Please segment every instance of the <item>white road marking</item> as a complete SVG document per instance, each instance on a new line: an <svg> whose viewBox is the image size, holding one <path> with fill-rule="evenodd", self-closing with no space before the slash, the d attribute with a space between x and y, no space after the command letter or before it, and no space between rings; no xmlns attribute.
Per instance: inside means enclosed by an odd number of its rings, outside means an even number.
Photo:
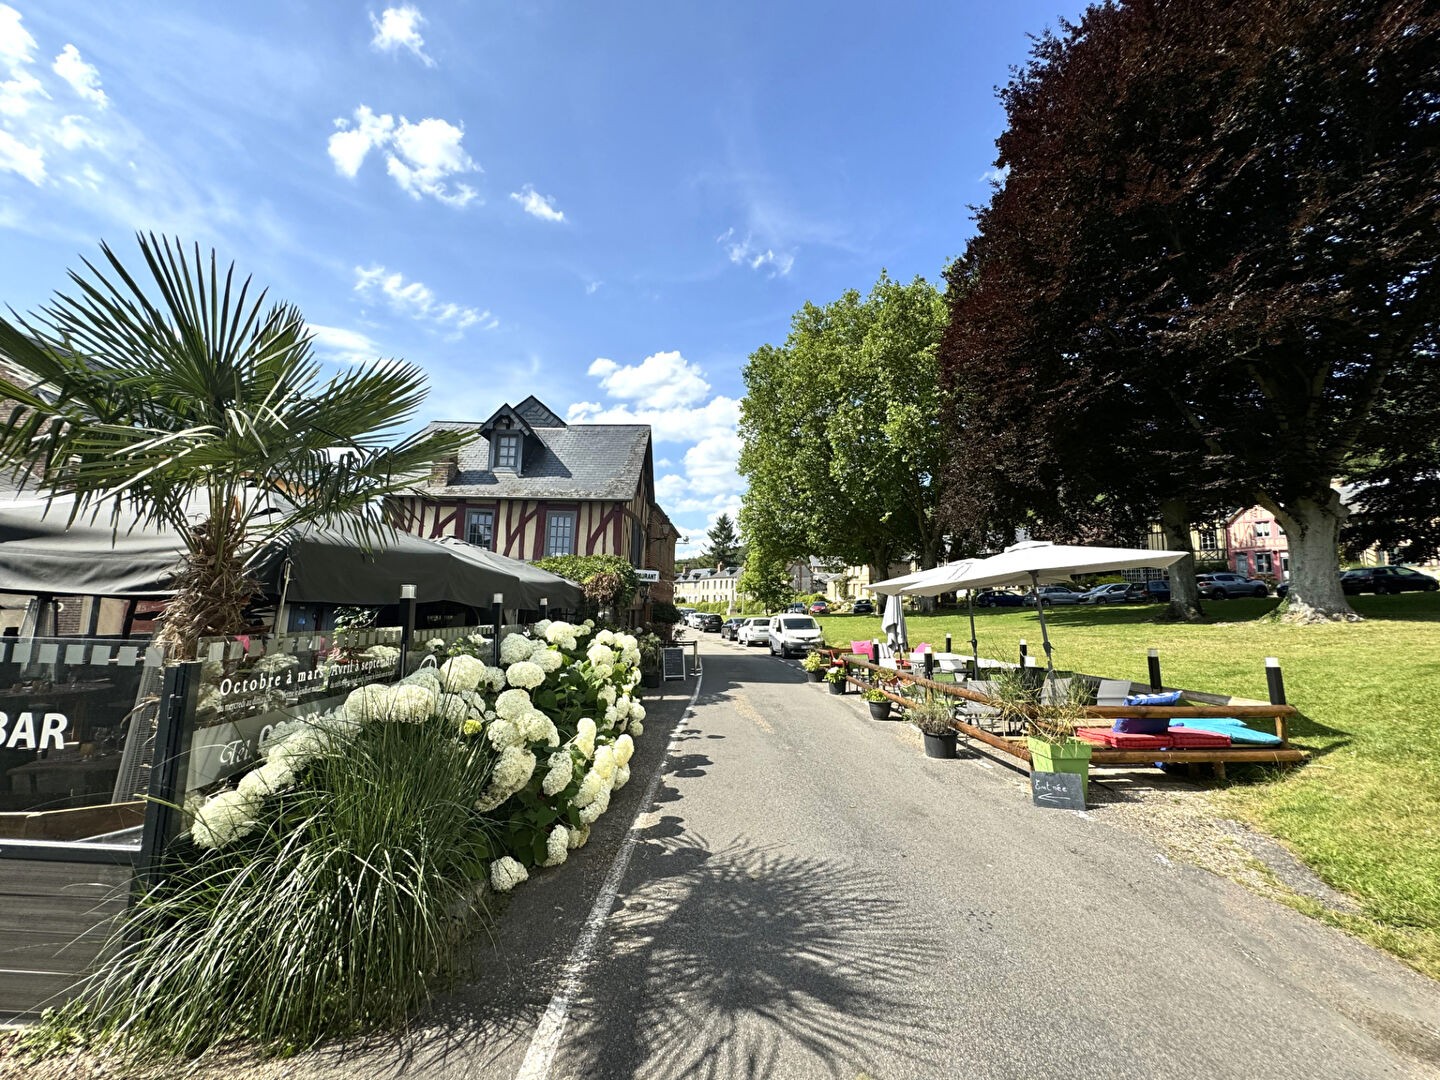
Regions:
<svg viewBox="0 0 1440 1080"><path fill-rule="evenodd" d="M637 810L635 818L620 847L565 966L559 985L542 1016L515 1080L547 1080L566 1028L571 1002L580 989L584 975L604 927L618 897L618 892L638 838L641 819L648 814L657 794L665 763L677 747L677 739L686 728L686 720L690 719L701 691L702 677L697 670L695 691L675 729Z"/></svg>

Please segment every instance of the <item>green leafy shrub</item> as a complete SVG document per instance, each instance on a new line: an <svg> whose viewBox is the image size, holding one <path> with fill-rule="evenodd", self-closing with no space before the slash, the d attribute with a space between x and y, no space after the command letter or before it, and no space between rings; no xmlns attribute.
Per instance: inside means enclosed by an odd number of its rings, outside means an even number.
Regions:
<svg viewBox="0 0 1440 1080"><path fill-rule="evenodd" d="M587 600L600 606L608 606L618 610L628 608L638 591L639 583L634 567L623 557L611 555L567 555L546 557L536 564L542 569L580 584Z"/></svg>

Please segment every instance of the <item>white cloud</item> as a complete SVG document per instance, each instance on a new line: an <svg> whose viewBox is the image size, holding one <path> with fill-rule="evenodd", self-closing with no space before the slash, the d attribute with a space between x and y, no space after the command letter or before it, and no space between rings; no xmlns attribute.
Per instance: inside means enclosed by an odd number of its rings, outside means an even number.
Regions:
<svg viewBox="0 0 1440 1080"><path fill-rule="evenodd" d="M985 182L994 184L1003 185L1008 177L1010 169L1008 164L1001 168L991 168L983 172L978 178L979 182Z"/></svg>
<svg viewBox="0 0 1440 1080"><path fill-rule="evenodd" d="M530 183L522 186L521 192L512 192L509 197L518 203L527 214L549 222L560 223L565 222L565 214L554 207L554 196L545 196L538 193Z"/></svg>
<svg viewBox="0 0 1440 1080"><path fill-rule="evenodd" d="M691 406L703 399L712 389L699 368L689 362L677 351L655 353L646 357L639 364L622 366L607 358L597 358L590 366L587 373L599 379L601 388L611 397L623 400L644 399L653 409L662 410Z"/></svg>
<svg viewBox="0 0 1440 1080"><path fill-rule="evenodd" d="M794 264L795 257L792 252L777 252L770 246L761 251L749 235L743 239L738 239L732 226L716 240L723 247L731 263L746 266L755 271L768 269L768 277L787 276Z"/></svg>
<svg viewBox="0 0 1440 1080"><path fill-rule="evenodd" d="M10 68L10 78L0 83L0 116L23 117L40 100L50 98L41 83L30 73L17 64Z"/></svg>
<svg viewBox="0 0 1440 1080"><path fill-rule="evenodd" d="M417 200L428 195L447 205L463 207L477 196L476 190L468 184L451 180L457 176L482 170L463 148L463 128L440 118L426 118L414 124L402 115L398 123L391 114L377 114L363 104L355 110L353 122L342 118L335 120L336 131L329 137L327 149L338 171L349 179L355 176L371 150L386 149L386 170L404 192Z"/></svg>
<svg viewBox="0 0 1440 1080"><path fill-rule="evenodd" d="M326 359L342 363L359 364L373 361L380 356L380 346L372 338L361 332L342 328L313 324L309 324L313 345L317 354Z"/></svg>
<svg viewBox="0 0 1440 1080"><path fill-rule="evenodd" d="M659 442L691 443L709 433L736 429L739 417L739 404L737 400L723 396L717 396L701 405L666 409L652 408L634 408L626 404L607 405L595 402L578 402L570 406L565 419L580 423L631 424L647 424L652 427L655 439Z"/></svg>
<svg viewBox="0 0 1440 1080"><path fill-rule="evenodd" d="M46 180L45 154L41 147L25 143L5 130L0 129L0 172L14 172L38 187Z"/></svg>
<svg viewBox="0 0 1440 1080"><path fill-rule="evenodd" d="M393 310L417 320L426 322L459 336L465 331L478 325L485 329L493 329L499 324L489 311L438 300L432 290L420 281L406 281L401 273L387 270L384 266L376 266L356 267L354 291L366 300L381 299Z"/></svg>
<svg viewBox="0 0 1440 1080"><path fill-rule="evenodd" d="M109 101L101 86L99 71L92 65L83 60L77 48L72 44L66 44L53 63L52 70L71 86L78 95L101 109L107 108Z"/></svg>
<svg viewBox="0 0 1440 1080"><path fill-rule="evenodd" d="M377 51L392 52L402 48L408 50L428 67L435 67L437 62L424 51L424 41L419 29L426 21L417 8L409 4L398 7L385 9L378 19L372 14L370 18L374 32L371 45Z"/></svg>
<svg viewBox="0 0 1440 1080"><path fill-rule="evenodd" d="M598 280L594 280L586 283L585 288L586 295L594 295L602 286L605 282Z"/></svg>
<svg viewBox="0 0 1440 1080"><path fill-rule="evenodd" d="M60 146L67 150L74 150L87 147L99 148L104 146L104 139L96 133L94 126L87 118L77 115L67 115L62 117L58 126L53 129L53 137Z"/></svg>
<svg viewBox="0 0 1440 1080"><path fill-rule="evenodd" d="M37 47L35 40L23 26L21 14L11 6L0 4L0 60L12 65L29 63L32 53Z"/></svg>

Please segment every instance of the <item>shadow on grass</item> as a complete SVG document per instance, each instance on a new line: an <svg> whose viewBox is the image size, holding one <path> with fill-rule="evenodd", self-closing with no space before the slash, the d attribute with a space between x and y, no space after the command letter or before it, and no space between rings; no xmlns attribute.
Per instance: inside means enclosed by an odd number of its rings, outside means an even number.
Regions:
<svg viewBox="0 0 1440 1080"><path fill-rule="evenodd" d="M926 1047L924 1029L906 1022L922 1006L908 992L920 970L934 961L924 946L924 928L909 918L888 881L830 861L756 847L739 838L724 850L713 850L672 816L643 831L627 881L626 897L611 924L582 1002L578 1002L561 1062L567 1075L708 1078L781 1075L797 1067L796 1051L815 1060L814 1075L857 1076L880 1056L915 1054Z"/></svg>

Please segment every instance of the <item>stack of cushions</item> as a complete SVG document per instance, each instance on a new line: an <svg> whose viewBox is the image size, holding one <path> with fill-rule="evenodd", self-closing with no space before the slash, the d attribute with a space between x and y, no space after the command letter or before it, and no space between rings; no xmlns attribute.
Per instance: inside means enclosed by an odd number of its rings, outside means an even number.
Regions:
<svg viewBox="0 0 1440 1080"><path fill-rule="evenodd" d="M1169 719L1164 717L1154 718L1126 717L1115 720L1113 727L1114 732L1130 734L1165 734L1169 726ZM1161 693L1128 695L1123 702L1128 706L1162 706L1179 704L1181 695L1180 691L1170 691Z"/></svg>
<svg viewBox="0 0 1440 1080"><path fill-rule="evenodd" d="M1232 742L1262 745L1281 745L1282 740L1273 734L1249 728L1243 721L1235 717L1176 720L1171 730L1172 734L1178 727L1190 731L1203 731L1227 735Z"/></svg>
<svg viewBox="0 0 1440 1080"><path fill-rule="evenodd" d="M1088 729L1077 730L1077 737L1093 743L1115 748L1140 749L1223 747L1230 746L1234 729L1228 727L1210 726L1210 722L1193 720L1171 726L1168 717L1123 717L1115 721L1112 730ZM1123 703L1128 706L1170 706L1180 704L1181 691L1168 691L1159 693L1128 695ZM1238 721L1232 721L1244 732L1255 735L1264 734L1252 732Z"/></svg>

